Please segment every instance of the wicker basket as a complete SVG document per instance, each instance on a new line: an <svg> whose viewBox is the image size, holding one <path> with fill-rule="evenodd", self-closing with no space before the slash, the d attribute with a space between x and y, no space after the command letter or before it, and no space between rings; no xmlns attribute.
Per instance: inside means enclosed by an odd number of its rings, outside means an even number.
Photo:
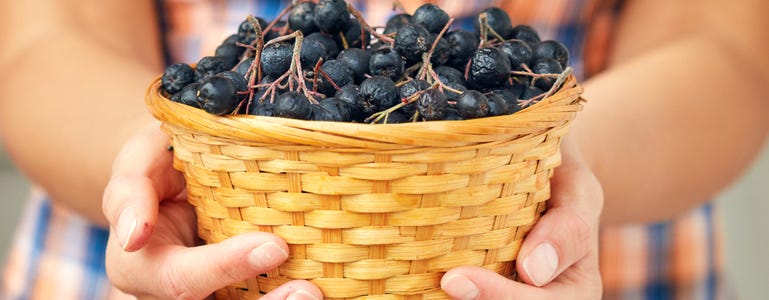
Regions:
<svg viewBox="0 0 769 300"><path fill-rule="evenodd" d="M442 274L452 267L463 265L481 266L510 277L515 276L515 258L524 237L542 213L549 195L549 179L560 162L559 143L581 106L581 89L573 75L569 77L557 93L526 109L512 115L461 121L438 121L382 125L310 121L254 116L217 116L168 100L159 93L159 78L149 88L146 101L153 115L163 122L164 131L170 135L174 149L174 166L185 174L190 203L196 207L200 237L208 243L215 243L244 232L257 231L272 232L284 238L290 246L290 259L276 270L220 290L216 293L217 299L256 299L291 279L307 279L320 287L327 299L447 299L439 285Z"/></svg>

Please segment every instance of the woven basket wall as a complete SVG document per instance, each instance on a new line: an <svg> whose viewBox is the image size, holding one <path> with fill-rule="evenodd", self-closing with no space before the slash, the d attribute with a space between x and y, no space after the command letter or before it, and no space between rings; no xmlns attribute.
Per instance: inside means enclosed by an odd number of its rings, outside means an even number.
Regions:
<svg viewBox="0 0 769 300"><path fill-rule="evenodd" d="M481 266L514 278L515 259L523 239L543 211L549 195L549 180L560 161L559 144L569 125L581 108L581 88L571 75L557 94L513 115L461 121L441 121L380 125L310 121L254 116L213 116L201 110L167 100L159 93L160 79L154 81L147 93L147 106L171 137L175 157L174 166L186 175L189 202L196 207L200 237L208 243L215 243L244 232L263 231L275 233L285 239L290 247L290 259L274 271L218 291L216 299L255 299L291 279L307 279L319 286L327 299L447 299L439 287L440 277L450 268L462 265Z"/></svg>

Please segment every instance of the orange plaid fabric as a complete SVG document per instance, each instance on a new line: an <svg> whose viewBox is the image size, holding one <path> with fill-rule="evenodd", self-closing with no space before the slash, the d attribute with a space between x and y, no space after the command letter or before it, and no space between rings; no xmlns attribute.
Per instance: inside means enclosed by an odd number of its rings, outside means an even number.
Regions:
<svg viewBox="0 0 769 300"><path fill-rule="evenodd" d="M721 274L722 259L719 223L709 203L672 222L602 229L600 235L600 261L605 290L604 299L715 299L724 297ZM111 289L104 273L103 258L107 231L86 222L78 216L52 206L44 194L38 193L31 202L17 235L0 287L0 299L48 299L53 291L56 299L111 299ZM582 81L604 69L612 34L611 27L622 7L620 0L522 0L500 1L489 0L469 1L442 0L433 2L446 9L457 19L456 26L468 27L472 20L469 16L490 5L502 6L509 12L514 23L531 25L539 31L543 39L556 39L569 46L572 56L571 64ZM215 48L250 14L272 19L288 1L208 0L158 0L169 62L194 62L203 56L213 54ZM374 25L381 25L394 13L392 0L357 0L353 4L367 14L366 18Z"/></svg>

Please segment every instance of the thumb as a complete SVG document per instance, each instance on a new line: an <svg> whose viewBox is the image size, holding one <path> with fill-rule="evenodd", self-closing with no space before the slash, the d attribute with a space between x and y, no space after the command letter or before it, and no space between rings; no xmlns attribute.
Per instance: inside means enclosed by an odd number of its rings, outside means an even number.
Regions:
<svg viewBox="0 0 769 300"><path fill-rule="evenodd" d="M453 299L465 300L486 299L493 299L498 300L513 299L514 296L520 297L525 295L525 299L537 300L538 299L550 299L548 292L543 289L510 280L492 271L479 267L457 267L447 272L441 279L441 288Z"/></svg>

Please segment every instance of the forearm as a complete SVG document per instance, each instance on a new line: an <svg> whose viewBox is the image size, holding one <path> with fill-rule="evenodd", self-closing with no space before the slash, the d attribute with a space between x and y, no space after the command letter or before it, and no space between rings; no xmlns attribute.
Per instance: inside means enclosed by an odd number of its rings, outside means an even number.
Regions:
<svg viewBox="0 0 769 300"><path fill-rule="evenodd" d="M147 124L151 119L144 107L143 94L152 77L159 73L157 66L153 67L103 48L104 46L75 33L64 31L47 37L5 65L0 76L0 127L10 155L22 171L36 183L42 185L54 200L69 206L90 219L104 224L100 203L103 190L109 177L112 160L124 140L138 128Z"/></svg>
<svg viewBox="0 0 769 300"><path fill-rule="evenodd" d="M690 35L614 66L604 73L585 83L585 108L575 122L572 133L578 137L582 149L605 190L605 205L602 222L606 225L664 220L679 214L711 198L737 177L752 160L761 147L768 131L769 102L764 88L767 84L766 75L757 68L749 67L750 59L707 36Z"/></svg>

